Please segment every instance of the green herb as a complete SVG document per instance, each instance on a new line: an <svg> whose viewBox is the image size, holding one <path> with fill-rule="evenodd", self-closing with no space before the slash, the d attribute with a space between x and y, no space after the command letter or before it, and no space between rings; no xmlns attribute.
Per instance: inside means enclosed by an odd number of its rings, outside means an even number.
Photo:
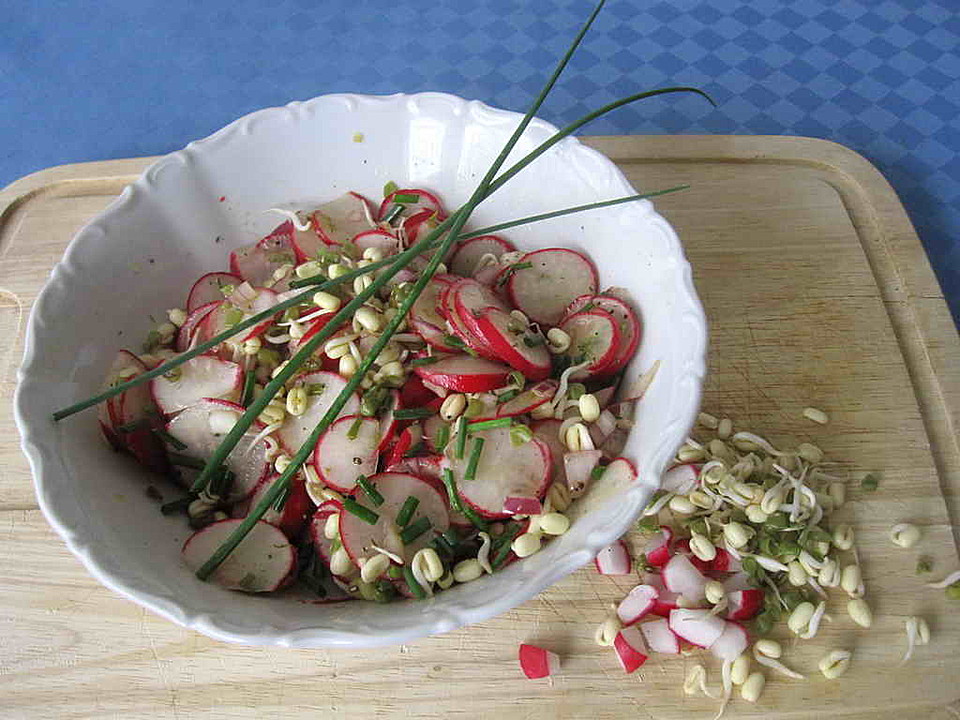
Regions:
<svg viewBox="0 0 960 720"><path fill-rule="evenodd" d="M403 529L400 534L400 538L405 545L412 543L432 527L432 523L428 517L422 516L417 521Z"/></svg>
<svg viewBox="0 0 960 720"><path fill-rule="evenodd" d="M533 334L525 334L522 338L524 345L530 348L541 346L545 344L545 340L542 336Z"/></svg>
<svg viewBox="0 0 960 720"><path fill-rule="evenodd" d="M521 527L518 525L509 530L505 530L503 534L497 538L500 543L491 562L491 567L496 570L505 562L511 551L512 542L521 531Z"/></svg>
<svg viewBox="0 0 960 720"><path fill-rule="evenodd" d="M932 558L927 556L923 556L918 559L916 567L916 573L921 574L928 573L932 571L934 564Z"/></svg>
<svg viewBox="0 0 960 720"><path fill-rule="evenodd" d="M506 403L513 399L520 394L520 390L516 388L512 388L505 391L498 396L498 401L501 405Z"/></svg>
<svg viewBox="0 0 960 720"><path fill-rule="evenodd" d="M515 272L524 269L528 269L533 267L533 263L528 261L513 264L509 266L503 271L501 272L500 276L497 280L497 285L501 286L505 284Z"/></svg>
<svg viewBox="0 0 960 720"><path fill-rule="evenodd" d="M367 496L374 505L379 506L383 504L384 500L382 494L378 491L376 487L365 475L362 474L357 477L357 484L360 488Z"/></svg>
<svg viewBox="0 0 960 720"><path fill-rule="evenodd" d="M360 411L362 415L370 417L378 415L382 407L386 401L391 396L388 389L382 386L375 386L364 392L360 405Z"/></svg>
<svg viewBox="0 0 960 720"><path fill-rule="evenodd" d="M643 517L636 522L636 529L640 532L654 532L660 529L657 517L654 515Z"/></svg>
<svg viewBox="0 0 960 720"><path fill-rule="evenodd" d="M770 633L776 621L768 613L764 612L757 615L754 621L754 627L755 633L759 636L764 636Z"/></svg>
<svg viewBox="0 0 960 720"><path fill-rule="evenodd" d="M354 515L365 522L371 525L375 525L379 519L379 515L375 512L359 504L352 498L346 497L343 502L343 509Z"/></svg>
<svg viewBox="0 0 960 720"><path fill-rule="evenodd" d="M533 433L528 426L519 423L512 426L509 433L511 445L516 446L521 446L531 441L533 437Z"/></svg>
<svg viewBox="0 0 960 720"><path fill-rule="evenodd" d="M398 420L410 420L426 418L436 414L436 410L430 408L423 407L419 408L402 409L394 411L394 417Z"/></svg>
<svg viewBox="0 0 960 720"><path fill-rule="evenodd" d="M375 583L373 597L373 601L380 604L385 604L391 602L397 593L396 589L392 583L385 579L381 578Z"/></svg>
<svg viewBox="0 0 960 720"><path fill-rule="evenodd" d="M116 432L123 434L128 434L150 426L150 422L144 418L137 420L122 424L116 427ZM156 431L158 435L164 432L158 428ZM187 446L180 443L182 446L181 450Z"/></svg>
<svg viewBox="0 0 960 720"><path fill-rule="evenodd" d="M457 432L456 443L454 451L455 459L463 459L465 450L467 435L466 427L467 423L467 419L465 415L461 415L457 422Z"/></svg>
<svg viewBox="0 0 960 720"><path fill-rule="evenodd" d="M764 524L765 528L772 531L781 531L790 526L789 518L786 514L777 512L768 517Z"/></svg>
<svg viewBox="0 0 960 720"><path fill-rule="evenodd" d="M347 432L347 438L352 441L357 439L362 425L364 416L362 414L356 416Z"/></svg>
<svg viewBox="0 0 960 720"><path fill-rule="evenodd" d="M450 425L443 423L438 427L434 443L437 453L442 453L449 441L450 433Z"/></svg>
<svg viewBox="0 0 960 720"><path fill-rule="evenodd" d="M519 371L513 370L508 375L510 385L516 386L516 388L521 389L525 386L526 380L525 376L521 373Z"/></svg>
<svg viewBox="0 0 960 720"><path fill-rule="evenodd" d="M572 400L579 400L580 397L586 393L586 387L581 383L571 383L568 387L567 396Z"/></svg>
<svg viewBox="0 0 960 720"><path fill-rule="evenodd" d="M446 489L451 507L454 511L463 515L477 528L484 531L488 529L488 525L476 512L471 506L463 503L458 491L455 479L452 472L449 468L445 468L442 473L442 480Z"/></svg>
<svg viewBox="0 0 960 720"><path fill-rule="evenodd" d="M384 184L383 190L383 197L386 198L400 189L398 185L392 180Z"/></svg>
<svg viewBox="0 0 960 720"><path fill-rule="evenodd" d="M212 498L224 498L228 496L235 480L235 474L227 468L221 468L220 472L212 478L209 487L209 493Z"/></svg>
<svg viewBox="0 0 960 720"><path fill-rule="evenodd" d="M403 568L400 566L391 564L388 568L387 573L388 578L395 580L403 578Z"/></svg>
<svg viewBox="0 0 960 720"><path fill-rule="evenodd" d="M198 498L195 494L188 494L188 495L164 504L161 506L160 510L163 515L169 515L184 512L186 512L191 503Z"/></svg>
<svg viewBox="0 0 960 720"><path fill-rule="evenodd" d="M464 480L471 481L475 479L477 468L485 440L481 436L474 439L464 476Z"/></svg>
<svg viewBox="0 0 960 720"><path fill-rule="evenodd" d="M880 482L880 477L878 473L867 473L861 481L861 487L863 490L872 492L877 490Z"/></svg>
<svg viewBox="0 0 960 720"><path fill-rule="evenodd" d="M513 419L508 417L482 421L470 423L467 427L467 432L472 433L492 429L510 427L513 423Z"/></svg>
<svg viewBox="0 0 960 720"><path fill-rule="evenodd" d="M385 214L382 220L383 223L390 224L401 215L404 209L403 205L394 203L390 207Z"/></svg>
<svg viewBox="0 0 960 720"><path fill-rule="evenodd" d="M239 308L231 307L223 311L223 321L226 326L231 327L236 325L242 321L244 314Z"/></svg>
<svg viewBox="0 0 960 720"><path fill-rule="evenodd" d="M411 566L408 564L403 566L403 577L410 591L416 599L423 600L427 595L413 574Z"/></svg>
<svg viewBox="0 0 960 720"><path fill-rule="evenodd" d="M409 522L417 508L420 502L418 498L411 495L406 498L396 518L396 524L400 527L405 527Z"/></svg>
<svg viewBox="0 0 960 720"><path fill-rule="evenodd" d="M419 193L400 193L398 192L391 198L393 202L400 204L414 204L420 201L420 197Z"/></svg>
<svg viewBox="0 0 960 720"><path fill-rule="evenodd" d="M443 344L449 347L465 350L467 347L463 340L451 334L447 333L442 336Z"/></svg>
<svg viewBox="0 0 960 720"><path fill-rule="evenodd" d="M425 356L411 359L407 364L412 367L420 367L432 364L437 362L442 358L439 356Z"/></svg>
<svg viewBox="0 0 960 720"><path fill-rule="evenodd" d="M253 398L253 394L256 380L256 372L252 369L245 370L243 390L241 396L241 405L245 408L249 405Z"/></svg>
<svg viewBox="0 0 960 720"><path fill-rule="evenodd" d="M591 470L590 478L591 482L596 482L602 477L606 470L606 467L598 465Z"/></svg>

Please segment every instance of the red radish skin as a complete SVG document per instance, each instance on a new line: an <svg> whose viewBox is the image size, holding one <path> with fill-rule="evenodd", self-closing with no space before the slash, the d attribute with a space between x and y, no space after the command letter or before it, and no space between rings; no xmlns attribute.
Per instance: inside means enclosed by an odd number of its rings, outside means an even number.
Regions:
<svg viewBox="0 0 960 720"><path fill-rule="evenodd" d="M733 591L727 595L729 608L727 612L726 617L730 620L738 621L743 620L749 620L755 617L763 606L764 598L764 591L756 588Z"/></svg>
<svg viewBox="0 0 960 720"><path fill-rule="evenodd" d="M619 604L617 608L617 614L621 622L626 626L633 625L652 611L659 596L659 591L651 585L642 584L633 588Z"/></svg>
<svg viewBox="0 0 960 720"><path fill-rule="evenodd" d="M303 476L298 473L291 481L289 494L280 511L274 507L270 507L263 516L262 520L278 527L289 540L295 541L302 531L314 507L307 493ZM233 517L245 517L252 508L256 507L262 498L270 489L278 478L278 474L273 473L265 476L260 482L248 499L234 506L238 512Z"/></svg>
<svg viewBox="0 0 960 720"><path fill-rule="evenodd" d="M163 375L153 378L150 382L150 392L157 407L163 414L170 416L206 398L216 398L234 401L238 399L242 388L244 373L238 364L218 359L210 356L200 355L184 362L178 368L180 374L171 379Z"/></svg>
<svg viewBox="0 0 960 720"><path fill-rule="evenodd" d="M446 216L442 203L434 193L421 188L407 188L396 190L385 197L380 204L377 214L377 219L382 221L394 203L394 198L397 194L406 195L411 195L415 194L419 196L418 200L414 203L404 204L405 211L410 217L424 210L428 210L436 214L438 220L443 220Z"/></svg>
<svg viewBox="0 0 960 720"><path fill-rule="evenodd" d="M666 589L663 583L661 575L653 573L644 573L642 577L643 583L650 585L659 591L658 597L651 613L665 618L669 616L670 611L677 608L678 599L678 595Z"/></svg>
<svg viewBox="0 0 960 720"><path fill-rule="evenodd" d="M664 618L644 623L638 626L643 635L649 649L654 652L664 654L679 654L680 650L680 645L678 637L670 630L668 621Z"/></svg>
<svg viewBox="0 0 960 720"><path fill-rule="evenodd" d="M614 642L614 648L620 663L626 673L632 673L645 663L648 657L646 645L639 629L635 627L625 627L616 636Z"/></svg>
<svg viewBox="0 0 960 720"><path fill-rule="evenodd" d="M743 626L735 622L727 621L721 634L710 646L710 651L713 656L722 661L731 663L744 653L749 644L748 634Z"/></svg>
<svg viewBox="0 0 960 720"><path fill-rule="evenodd" d="M698 604L705 600L705 585L708 579L703 576L686 555L678 554L672 557L663 568L662 576L665 587L672 592L678 593L690 602Z"/></svg>
<svg viewBox="0 0 960 720"><path fill-rule="evenodd" d="M538 498L521 497L507 497L504 502L503 508L503 512L512 515L538 515L542 513L543 509L541 502Z"/></svg>
<svg viewBox="0 0 960 720"><path fill-rule="evenodd" d="M332 540L325 537L326 523L331 515L338 514L342 511L342 504L334 500L329 500L318 505L311 519L309 530L311 542L318 558L328 567L332 554Z"/></svg>
<svg viewBox="0 0 960 720"><path fill-rule="evenodd" d="M417 366L414 370L422 379L440 387L457 392L484 392L505 386L511 371L509 367L486 359L464 355L453 355L428 365Z"/></svg>
<svg viewBox="0 0 960 720"><path fill-rule="evenodd" d="M520 644L519 649L519 664L525 676L529 679L539 679L550 676L556 673L559 667L559 659L556 654L540 647L528 644Z"/></svg>
<svg viewBox="0 0 960 720"><path fill-rule="evenodd" d="M201 276L192 287L188 295L186 306L186 313L191 313L203 305L213 302L221 302L225 296L223 289L231 287L235 288L244 281L241 277L232 273L212 272Z"/></svg>
<svg viewBox="0 0 960 720"><path fill-rule="evenodd" d="M530 427L535 437L546 444L550 448L552 463L551 478L557 482L564 482L564 455L569 451L559 438L559 429L562 423L559 419L546 419L532 422Z"/></svg>
<svg viewBox="0 0 960 720"><path fill-rule="evenodd" d="M496 412L496 417L512 417L529 413L553 399L559 384L554 380L547 379L528 388L512 399L499 405Z"/></svg>
<svg viewBox="0 0 960 720"><path fill-rule="evenodd" d="M398 430L398 423L393 412L403 407L400 398L400 393L394 389L390 391L390 400L387 401L387 410L379 417L380 429L380 440L377 449L378 454L384 452L395 438Z"/></svg>
<svg viewBox="0 0 960 720"><path fill-rule="evenodd" d="M594 560L597 571L603 575L629 575L633 573L632 558L626 545L621 538L611 545L604 548L598 553Z"/></svg>
<svg viewBox="0 0 960 720"><path fill-rule="evenodd" d="M387 466L393 465L402 460L422 436L422 432L418 426L409 426L398 434L397 442L389 449L389 456L386 461Z"/></svg>
<svg viewBox="0 0 960 720"><path fill-rule="evenodd" d="M411 374L400 390L400 407L409 408L420 407L437 398L437 395L424 386L421 378L415 374Z"/></svg>
<svg viewBox="0 0 960 720"><path fill-rule="evenodd" d="M309 341L312 337L322 330L335 315L335 312L329 312L318 316L310 321L304 332L303 336L297 340L292 339L289 345L291 353L294 353L305 343ZM314 356L320 354L326 359L326 355L322 355L323 351L322 348L315 351Z"/></svg>
<svg viewBox="0 0 960 720"><path fill-rule="evenodd" d="M469 331L454 306L454 295L453 291L454 285L440 292L437 309L445 319L451 335L459 339L469 349L480 356L489 359L498 360L496 354Z"/></svg>
<svg viewBox="0 0 960 720"><path fill-rule="evenodd" d="M347 192L339 197L320 206L310 217L312 227L322 242L328 245L340 245L351 241L356 235L372 228L368 218L371 216L370 207L366 198L356 192ZM311 257L315 255L315 251L307 256Z"/></svg>
<svg viewBox="0 0 960 720"><path fill-rule="evenodd" d="M511 442L509 428L495 428L472 433L467 442L466 451L463 458L454 458L456 442L447 443L446 464L452 471L463 500L484 517L502 519L512 514L503 510L507 498L517 497L543 499L549 486L551 462L550 449L535 437L518 447ZM476 467L475 475L471 480L465 477L472 445L472 438L484 438L483 449Z"/></svg>
<svg viewBox="0 0 960 720"><path fill-rule="evenodd" d="M598 285L597 274L591 261L576 251L559 248L550 248L528 253L521 257L517 264L529 262L533 267L513 271L507 283L507 289L512 303L533 321L553 326L559 322L569 304L577 297L584 294L596 294Z"/></svg>
<svg viewBox="0 0 960 720"><path fill-rule="evenodd" d="M365 417L358 415L348 415L337 420L328 427L318 440L313 454L312 461L320 479L324 484L341 493L353 493L356 487L357 478L361 475L369 476L376 473L378 456L377 450L381 439L379 421L374 417ZM356 422L360 423L356 427L356 437L352 439L348 437Z"/></svg>
<svg viewBox="0 0 960 720"><path fill-rule="evenodd" d="M671 630L680 638L698 647L709 648L723 633L726 627L727 621L715 615L711 615L709 610L679 608L671 611L668 619Z"/></svg>
<svg viewBox="0 0 960 720"><path fill-rule="evenodd" d="M551 373L551 358L542 337L525 331L514 333L510 328L514 321L507 312L494 308L488 308L475 318L476 330L485 343L506 363L523 374L528 380L537 381L545 379Z"/></svg>
<svg viewBox="0 0 960 720"><path fill-rule="evenodd" d="M487 341L479 326L477 319L487 308L495 308L505 312L510 310L491 289L472 279L462 279L450 288L444 297L449 321L451 314L453 318L451 322L461 332L468 336L473 346L481 349L481 354L492 359L500 360L501 356Z"/></svg>
<svg viewBox="0 0 960 720"><path fill-rule="evenodd" d="M590 363L586 368L573 372L570 377L574 380L581 380L605 374L609 369L617 354L621 340L619 330L615 321L608 315L599 311L589 311L576 314L562 322L559 328L570 336L571 344L566 356L572 364Z"/></svg>
<svg viewBox="0 0 960 720"><path fill-rule="evenodd" d="M618 352L610 367L604 374L613 374L623 369L635 353L641 338L641 324L636 314L628 304L618 298L601 294L596 296L592 300L593 304L601 311L609 313L618 324L620 332L620 340Z"/></svg>
<svg viewBox="0 0 960 720"><path fill-rule="evenodd" d="M384 256L389 256L396 253L398 249L398 240L396 236L386 230L380 229L369 229L358 234L353 238L353 243L362 251L372 248L376 248L384 252Z"/></svg>
<svg viewBox="0 0 960 720"><path fill-rule="evenodd" d="M271 592L278 589L288 580L296 565L296 552L280 529L263 521L258 521L234 550L209 578L214 582L225 588L254 593ZM237 519L226 519L209 525L190 536L184 544L181 554L186 566L195 571L201 567L224 541L233 533L243 520Z"/></svg>
<svg viewBox="0 0 960 720"><path fill-rule="evenodd" d="M404 219L402 224L403 232L406 237L406 242L408 246L415 244L422 234L432 231L438 225L437 214L433 211L428 209L424 209Z"/></svg>
<svg viewBox="0 0 960 720"><path fill-rule="evenodd" d="M660 526L659 531L648 543L645 554L648 564L654 567L662 567L667 564L671 556L670 546L673 539L674 534L671 528L667 526Z"/></svg>
<svg viewBox="0 0 960 720"><path fill-rule="evenodd" d="M493 235L483 235L459 242L449 262L450 272L465 277L473 276L477 268L477 264L483 255L490 254L498 258L505 253L517 251L515 246L504 238Z"/></svg>
<svg viewBox="0 0 960 720"><path fill-rule="evenodd" d="M582 310L591 303L595 295L588 293L575 297L565 309L564 314L561 321L573 315Z"/></svg>
<svg viewBox="0 0 960 720"><path fill-rule="evenodd" d="M186 319L177 332L176 345L177 352L183 352L190 348L194 337L203 321L213 310L219 306L221 301L210 302L200 306L190 312Z"/></svg>

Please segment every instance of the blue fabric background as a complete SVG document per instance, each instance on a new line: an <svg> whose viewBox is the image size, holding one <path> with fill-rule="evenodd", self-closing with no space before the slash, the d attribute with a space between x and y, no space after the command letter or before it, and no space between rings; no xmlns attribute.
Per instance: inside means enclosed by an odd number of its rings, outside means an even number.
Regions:
<svg viewBox="0 0 960 720"><path fill-rule="evenodd" d="M55 164L167 153L208 134L250 110L335 91L382 93L440 90L522 111L593 5L589 0L354 0L345 3L332 0L101 0L97 2L3 0L0 30L0 187L29 172ZM656 100L619 111L591 125L588 134L720 133L805 135L830 139L855 149L877 165L899 193L923 241L958 321L960 310L960 0L815 0L735 2L731 0L610 0L541 115L559 125L621 95L663 84L700 85L720 104L715 110L694 97Z"/></svg>

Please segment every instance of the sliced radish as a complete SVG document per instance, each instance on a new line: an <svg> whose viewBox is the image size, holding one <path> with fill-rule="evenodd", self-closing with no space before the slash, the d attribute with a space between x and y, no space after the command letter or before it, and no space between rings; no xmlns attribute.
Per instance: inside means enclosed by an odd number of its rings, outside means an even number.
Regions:
<svg viewBox="0 0 960 720"><path fill-rule="evenodd" d="M312 461L322 482L340 493L352 493L356 486L357 478L361 475L368 476L376 473L378 457L377 451L381 439L379 422L376 418L357 415L348 415L332 423L319 438L313 456ZM350 438L353 429L355 436Z"/></svg>
<svg viewBox="0 0 960 720"><path fill-rule="evenodd" d="M467 355L452 355L431 364L415 367L413 371L424 380L440 387L459 392L482 392L502 387L507 383L510 371L509 367L486 359Z"/></svg>
<svg viewBox="0 0 960 720"><path fill-rule="evenodd" d="M732 591L727 595L728 605L728 610L726 616L729 620L749 620L756 616L763 606L765 595L763 589L753 588Z"/></svg>
<svg viewBox="0 0 960 720"><path fill-rule="evenodd" d="M568 450L559 438L559 429L563 423L559 420L553 419L546 419L532 422L530 427L535 437L543 442L550 448L552 465L551 476L554 482L564 482L564 463L563 459Z"/></svg>
<svg viewBox="0 0 960 720"><path fill-rule="evenodd" d="M632 574L633 570L631 556L624 541L621 539L600 551L595 558L595 565L598 572L603 575L627 575Z"/></svg>
<svg viewBox="0 0 960 720"><path fill-rule="evenodd" d="M738 623L727 621L721 634L709 647L712 655L725 662L733 662L748 648L748 635L744 627Z"/></svg>
<svg viewBox="0 0 960 720"><path fill-rule="evenodd" d="M470 278L463 278L452 285L449 290L450 295L447 300L447 306L455 311L471 333L482 340L483 336L478 330L476 320L484 311L490 308L495 308L508 313L510 309L501 298L488 287Z"/></svg>
<svg viewBox="0 0 960 720"><path fill-rule="evenodd" d="M591 480L592 472L597 466L602 456L602 450L583 450L576 452L566 452L563 457L564 473L568 489L573 496L580 496L585 492Z"/></svg>
<svg viewBox="0 0 960 720"><path fill-rule="evenodd" d="M425 287L423 291L412 306L409 317L411 326L428 344L445 351L455 352L456 348L448 344L446 338L447 334L445 317L439 313L438 308L441 292L446 290L450 285L450 281L435 277Z"/></svg>
<svg viewBox="0 0 960 720"><path fill-rule="evenodd" d="M347 192L339 197L322 205L310 215L312 227L322 242L328 245L337 245L350 242L356 235L371 228L369 203L366 198L356 192ZM316 254L316 249L306 253L306 257L312 257Z"/></svg>
<svg viewBox="0 0 960 720"><path fill-rule="evenodd" d="M724 592L729 595L738 591L756 589L749 575L742 571L738 571L729 577L723 580Z"/></svg>
<svg viewBox="0 0 960 720"><path fill-rule="evenodd" d="M435 535L449 529L449 520L446 499L434 484L416 476L408 474L387 472L372 476L367 479L377 488L384 500L381 505L375 505L362 493L357 495L356 502L378 514L378 521L372 525L347 511L340 514L339 526L341 540L346 551L356 564L361 557L368 557L375 552L374 545L396 553L408 561L421 549L428 546ZM419 502L409 522L414 524L422 517L428 518L432 529L399 548L388 530L394 526L396 518L406 499L411 496L415 497Z"/></svg>
<svg viewBox="0 0 960 720"><path fill-rule="evenodd" d="M409 246L417 242L420 238L435 229L439 223L436 211L425 209L411 215L403 220L402 224L403 234L405 235L407 245ZM415 261L419 259L420 255Z"/></svg>
<svg viewBox="0 0 960 720"><path fill-rule="evenodd" d="M551 676L556 673L559 668L559 658L555 653L530 644L520 644L519 649L519 662L522 670L528 679L538 679Z"/></svg>
<svg viewBox="0 0 960 720"><path fill-rule="evenodd" d="M590 363L586 367L571 374L571 379L578 380L600 375L607 371L619 351L620 333L616 323L608 314L598 311L589 311L575 314L561 323L560 328L570 336L571 343L566 355L572 364Z"/></svg>
<svg viewBox="0 0 960 720"><path fill-rule="evenodd" d="M262 517L262 520L280 528L292 542L300 535L313 508L312 502L307 493L303 476L299 472L291 480L288 493L281 509L270 507ZM279 476L276 472L264 476L258 484L249 498L235 506L236 510L232 517L245 517L251 508L255 508L262 498L270 489Z"/></svg>
<svg viewBox="0 0 960 720"><path fill-rule="evenodd" d="M422 428L416 423L405 428L399 433L396 443L388 449L389 451L386 461L386 465L394 465L404 458L419 441L422 437Z"/></svg>
<svg viewBox="0 0 960 720"><path fill-rule="evenodd" d="M377 219L382 221L388 212L394 204L394 199L397 195L406 196L418 196L414 202L402 202L406 215L411 216L425 210L429 210L441 220L447 217L442 204L435 194L421 188L408 188L396 190L385 197L378 208Z"/></svg>
<svg viewBox="0 0 960 720"><path fill-rule="evenodd" d="M198 331L198 336L202 340L207 340L225 331L234 325L250 318L254 315L268 310L277 304L277 293L267 288L252 288L254 295L242 297L235 293L223 301L205 317ZM263 320L230 338L231 344L238 344L262 334L272 325L275 315Z"/></svg>
<svg viewBox="0 0 960 720"><path fill-rule="evenodd" d="M329 500L318 505L311 519L309 530L309 535L315 551L322 562L328 566L333 551L332 547L333 541L326 537L325 530L327 521L331 515L339 514L342 510L342 504L334 500Z"/></svg>
<svg viewBox="0 0 960 720"><path fill-rule="evenodd" d="M362 251L372 248L380 249L386 257L396 253L398 249L398 240L395 235L381 228L362 231L353 238L353 243Z"/></svg>
<svg viewBox="0 0 960 720"><path fill-rule="evenodd" d="M543 499L549 485L551 464L550 449L535 437L529 441L518 446L511 441L509 428L495 428L472 433L467 442L467 449L462 459L454 458L456 443L447 443L447 462L452 471L462 498L482 515L492 518L508 518L511 513L504 511L505 501L510 497ZM474 477L468 480L465 476L472 445L471 438L484 438L483 447Z"/></svg>
<svg viewBox="0 0 960 720"><path fill-rule="evenodd" d="M232 273L212 272L201 276L193 285L188 295L186 306L187 314L191 313L201 306L213 302L221 302L225 296L224 289L235 288L244 281L241 277Z"/></svg>
<svg viewBox="0 0 960 720"><path fill-rule="evenodd" d="M645 553L648 564L654 567L661 567L667 564L671 557L670 547L674 534L671 528L667 526L660 526L659 530L650 540L647 545Z"/></svg>
<svg viewBox="0 0 960 720"><path fill-rule="evenodd" d="M291 355L295 353L304 344L324 328L335 315L335 311L322 314L311 320L304 331L303 336L298 339L291 339L288 345ZM319 355L326 359L330 359L323 353L322 347L313 352L315 357Z"/></svg>
<svg viewBox="0 0 960 720"><path fill-rule="evenodd" d="M211 356L200 355L184 362L176 369L180 372L171 379L164 374L150 380L150 391L160 411L169 416L206 398L216 398L234 401L239 398L242 387L244 373L237 363L221 360Z"/></svg>
<svg viewBox="0 0 960 720"><path fill-rule="evenodd" d="M671 611L668 619L670 628L678 637L698 647L709 648L723 633L726 628L727 621L715 615L711 615L709 610L679 608Z"/></svg>
<svg viewBox="0 0 960 720"><path fill-rule="evenodd" d="M610 367L604 374L611 374L619 371L626 365L633 356L639 344L641 337L641 323L633 310L624 300L604 294L592 297L592 304L601 311L606 312L617 322L620 332L619 350Z"/></svg>
<svg viewBox="0 0 960 720"><path fill-rule="evenodd" d="M193 338L205 318L222 303L222 298L215 302L210 302L198 307L191 312L178 330L176 341L176 348L178 352L186 351L191 346Z"/></svg>
<svg viewBox="0 0 960 720"><path fill-rule="evenodd" d="M377 453L382 453L394 439L398 426L398 422L395 417L394 411L402 407L400 397L400 393L393 388L390 392L390 399L385 403L385 407L381 411L381 415L379 419L380 427L380 439L377 448Z"/></svg>
<svg viewBox="0 0 960 720"><path fill-rule="evenodd" d="M596 296L591 293L587 293L576 297L570 303L565 309L562 320L586 308L591 304L593 299Z"/></svg>
<svg viewBox="0 0 960 720"><path fill-rule="evenodd" d="M641 632L642 632L647 644L651 651L664 654L679 654L680 650L680 646L678 638L670 628L667 618L662 618L657 620L644 623L638 626Z"/></svg>
<svg viewBox="0 0 960 720"><path fill-rule="evenodd" d="M549 401L553 399L558 388L557 380L548 379L529 387L512 399L497 406L496 417L511 417L529 413Z"/></svg>
<svg viewBox="0 0 960 720"><path fill-rule="evenodd" d="M275 230L252 245L239 248L230 254L230 272L255 286L262 286L273 281L273 272L284 265L295 265L297 260L294 244L295 230L292 221L286 221L278 226ZM276 290L286 290L285 284L278 283L273 285Z"/></svg>
<svg viewBox="0 0 960 720"><path fill-rule="evenodd" d="M653 610L660 592L652 585L642 584L634 587L620 603L617 608L617 614L622 623L628 626L637 622Z"/></svg>
<svg viewBox="0 0 960 720"><path fill-rule="evenodd" d="M438 490L441 486L438 482L441 477L444 458L440 455L428 455L405 458L386 468L387 472L405 473L415 475L422 479L431 482ZM451 523L454 523L454 514L451 509Z"/></svg>
<svg viewBox="0 0 960 720"><path fill-rule="evenodd" d="M453 285L439 292L437 310L445 317L450 334L459 339L470 351L488 359L498 360L496 354L488 347L468 329L455 308L454 301Z"/></svg>
<svg viewBox="0 0 960 720"><path fill-rule="evenodd" d="M672 592L680 594L687 600L693 603L701 603L705 598L704 590L707 579L700 573L687 556L678 554L671 557L663 568L662 575L665 587Z"/></svg>
<svg viewBox="0 0 960 720"><path fill-rule="evenodd" d="M543 509L542 505L539 499L534 497L515 497L511 496L506 498L503 505L503 512L512 515L537 515L542 513Z"/></svg>
<svg viewBox="0 0 960 720"><path fill-rule="evenodd" d="M277 438L287 453L292 455L299 450L328 411L340 393L347 386L347 381L335 372L319 371L305 375L300 378L303 385L309 388L306 410L299 416L288 415L283 424L276 434ZM359 400L354 392L347 400L337 417L359 414L360 405Z"/></svg>
<svg viewBox="0 0 960 720"><path fill-rule="evenodd" d="M238 404L224 400L204 399L182 411L166 425L166 432L187 446L181 452L191 457L207 461L222 441L226 432L244 412L244 408ZM256 420L248 432L244 434L227 459L225 464L234 474L234 480L226 500L228 504L243 500L251 494L268 470L269 464L265 459L266 439L260 439L255 443L264 425Z"/></svg>
<svg viewBox="0 0 960 720"><path fill-rule="evenodd" d="M590 260L578 252L569 249L551 248L528 253L521 258L518 264L531 263L531 267L513 271L507 283L507 287L512 303L532 320L549 325L556 325L563 316L568 305L577 297L584 294L596 294L598 282L596 270Z"/></svg>
<svg viewBox="0 0 960 720"><path fill-rule="evenodd" d="M436 399L437 395L425 386L421 378L415 374L411 374L399 391L400 401L400 407L407 408L420 407L424 406L429 402Z"/></svg>
<svg viewBox="0 0 960 720"><path fill-rule="evenodd" d="M686 464L677 465L669 469L663 476L661 482L661 488L665 491L685 495L697 488L700 466L695 464L690 463Z"/></svg>
<svg viewBox="0 0 960 720"><path fill-rule="evenodd" d="M491 307L483 311L475 320L475 326L478 334L491 349L505 362L522 373L530 380L537 381L548 377L551 371L551 357L542 337L526 329L515 332L511 329L517 322L505 311Z"/></svg>
<svg viewBox="0 0 960 720"><path fill-rule="evenodd" d="M646 645L642 634L637 627L624 627L616 636L613 644L619 661L626 673L630 674L644 664L648 657Z"/></svg>
<svg viewBox="0 0 960 720"><path fill-rule="evenodd" d="M729 573L739 571L740 567L738 562L734 560L731 554L723 548L717 547L714 559L708 563L704 573L712 578L720 578Z"/></svg>
<svg viewBox="0 0 960 720"><path fill-rule="evenodd" d="M263 521L258 521L235 549L213 573L210 578L222 587L249 592L271 592L282 586L295 570L296 552L280 529ZM237 519L226 519L212 524L196 532L187 539L181 551L184 562L192 570L198 570L236 529L243 520Z"/></svg>
<svg viewBox="0 0 960 720"><path fill-rule="evenodd" d="M465 277L473 276L477 268L479 260L483 255L490 254L498 258L506 252L513 252L517 249L513 244L503 238L493 235L483 235L461 241L457 246L448 264L452 273Z"/></svg>

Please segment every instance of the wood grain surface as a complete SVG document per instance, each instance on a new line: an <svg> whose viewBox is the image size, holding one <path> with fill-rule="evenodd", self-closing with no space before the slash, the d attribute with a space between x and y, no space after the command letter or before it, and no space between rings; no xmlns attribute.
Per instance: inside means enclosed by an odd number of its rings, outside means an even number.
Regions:
<svg viewBox="0 0 960 720"><path fill-rule="evenodd" d="M849 621L838 594L818 638L807 642L786 641L786 662L810 676L803 682L768 674L768 687L757 706L734 699L726 717L803 718L960 718L960 604L947 602L942 591L925 589L914 568L921 553L934 559L936 579L957 568L956 522L960 514L960 340L917 237L887 183L865 160L838 145L796 137L593 137L587 142L611 156L641 192L686 182L693 187L656 203L684 241L710 324L711 344L704 408L784 445L813 441L855 479L868 469L883 474L878 492L862 493L854 480L843 514L856 526L875 625L865 632ZM594 646L592 634L610 602L619 600L634 582L581 570L521 607L482 624L405 646L367 651L254 648L221 644L162 620L98 584L68 552L36 507L28 464L20 452L11 407L27 312L72 234L141 171L149 158L54 168L22 179L0 193L0 328L8 340L0 354L0 636L0 716L18 718L183 718L295 717L713 718L716 702L682 695L684 670L701 657L653 658L636 674L625 677L610 649ZM517 644L527 640L559 652L563 671L551 681L522 680L516 661ZM934 639L905 667L896 666L905 647L904 618L918 613L929 621ZM852 668L840 681L825 681L816 670L816 660L833 646L854 652ZM925 533L919 548L901 551L886 539L887 528L897 521L914 521ZM808 404L828 410L832 423L822 428L800 417ZM715 663L707 659L713 687L719 682Z"/></svg>

